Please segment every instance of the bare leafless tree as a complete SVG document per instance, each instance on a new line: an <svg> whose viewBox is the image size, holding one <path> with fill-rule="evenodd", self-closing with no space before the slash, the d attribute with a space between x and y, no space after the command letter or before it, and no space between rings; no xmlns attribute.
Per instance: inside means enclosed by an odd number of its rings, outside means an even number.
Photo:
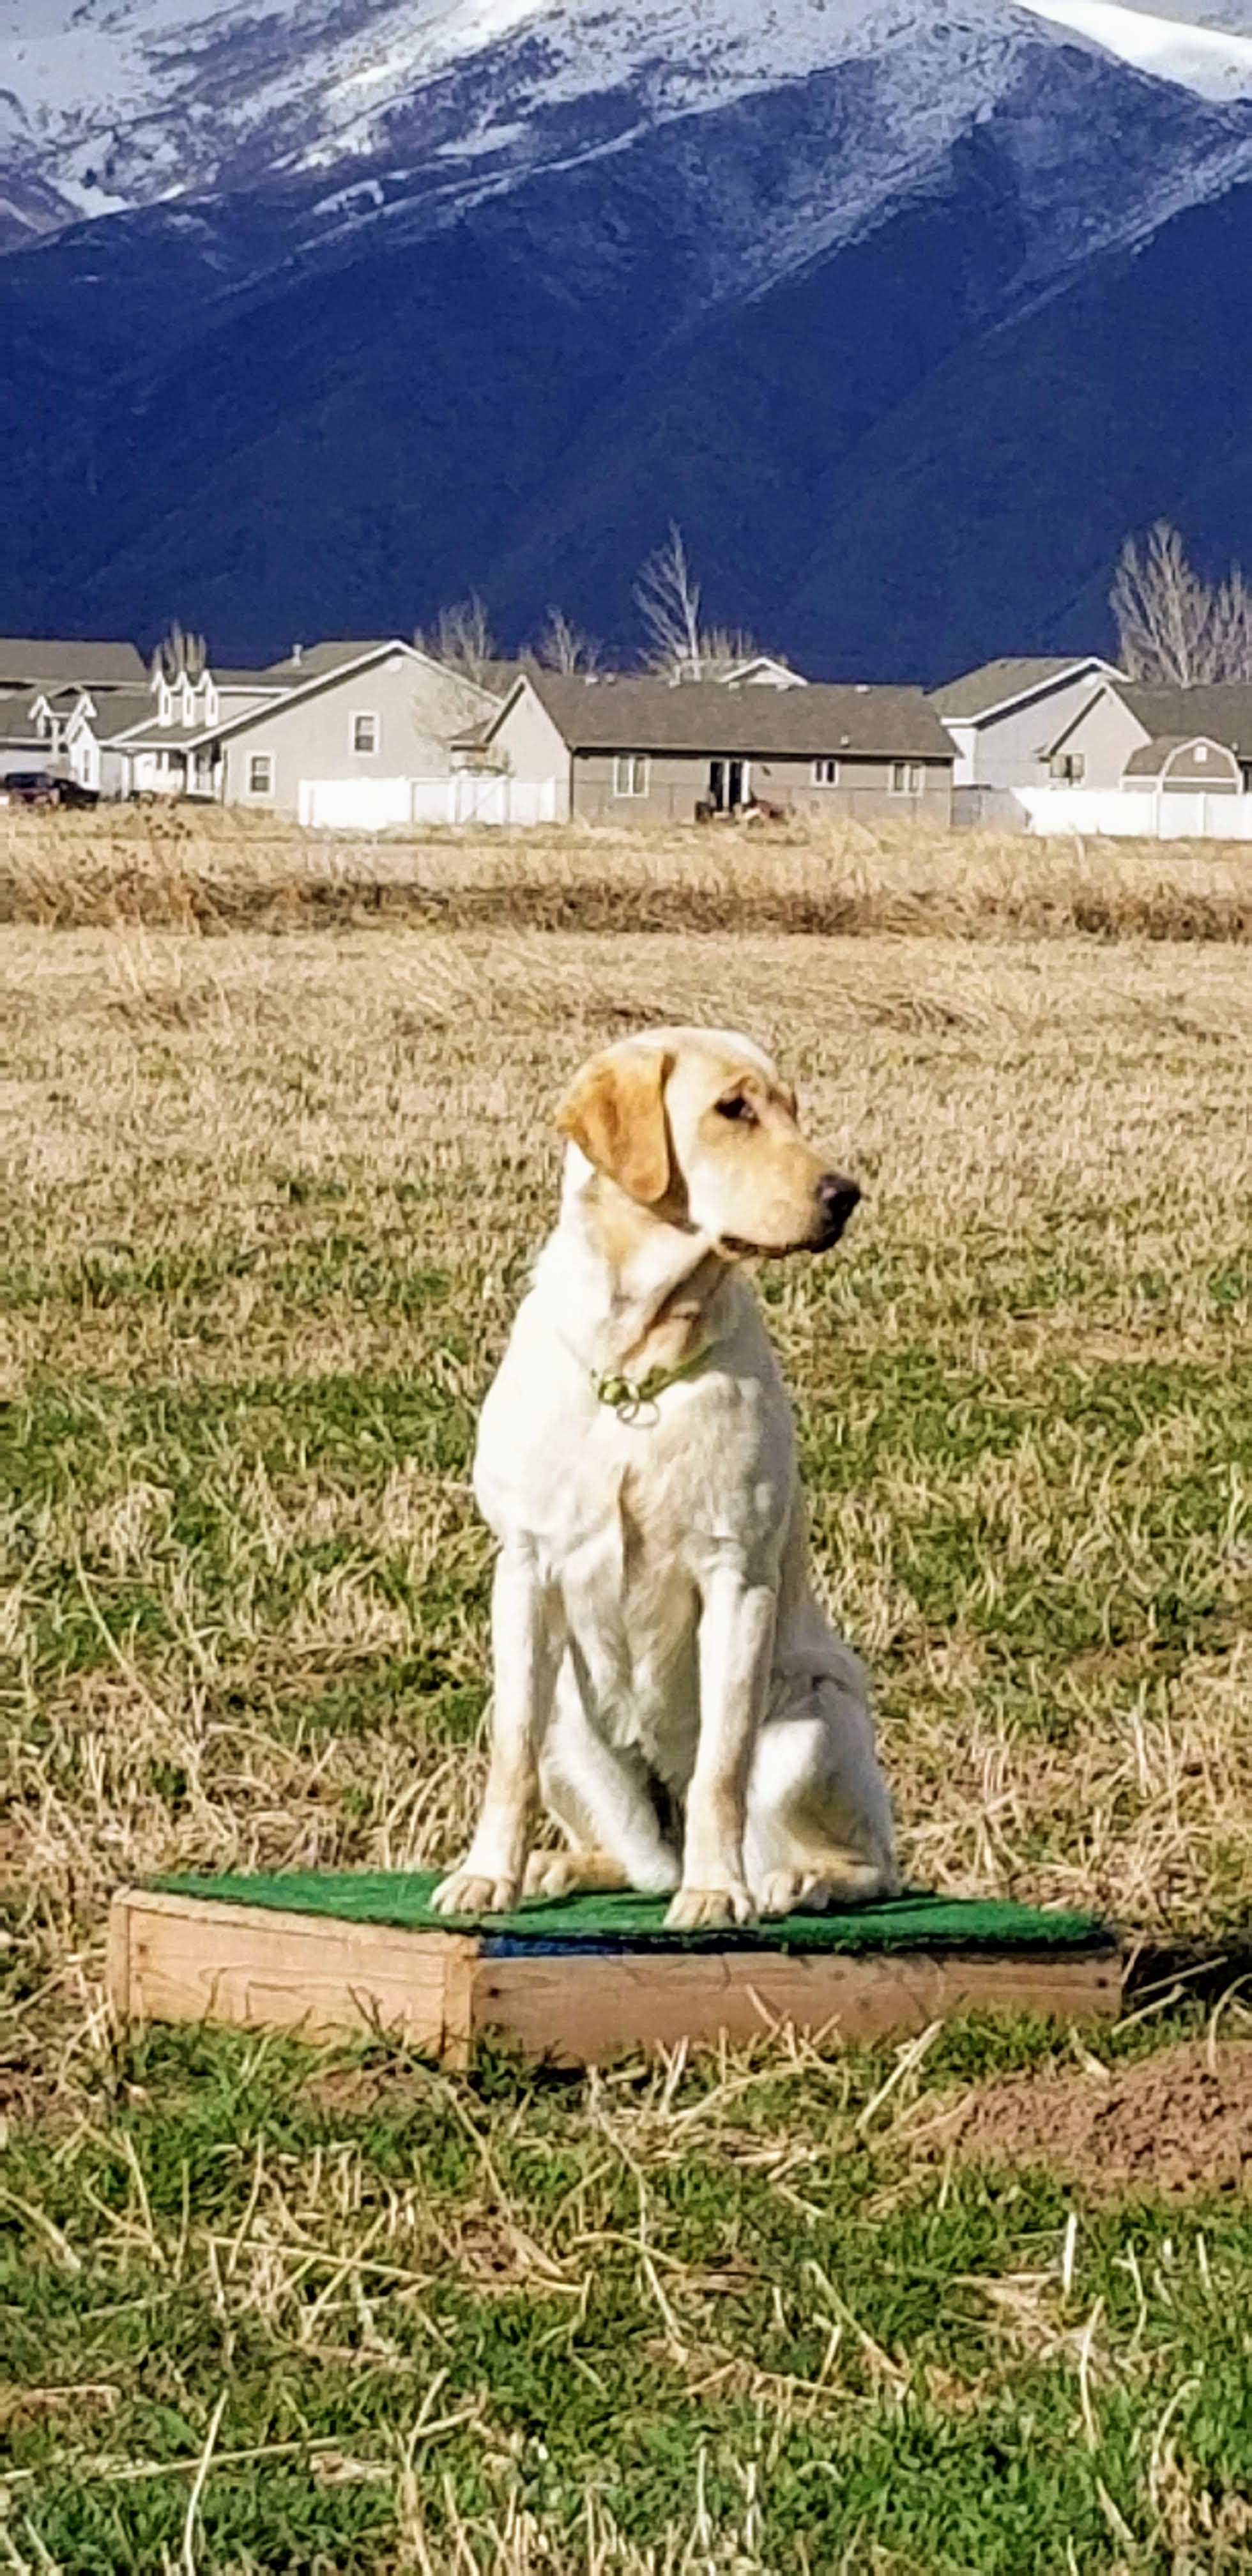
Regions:
<svg viewBox="0 0 1252 2576"><path fill-rule="evenodd" d="M746 629L704 625L701 620L702 586L695 576L680 528L672 522L666 540L640 568L634 591L647 639L643 658L648 669L681 679L720 678L760 649Z"/></svg>
<svg viewBox="0 0 1252 2576"><path fill-rule="evenodd" d="M179 620L173 620L157 647L152 660L153 677L161 676L171 682L178 680L185 674L194 682L199 680L207 666L208 654L206 641L203 635L184 630Z"/></svg>
<svg viewBox="0 0 1252 2576"><path fill-rule="evenodd" d="M1130 676L1144 683L1190 686L1208 682L1252 679L1252 592L1237 565L1217 587L1207 584L1189 563L1181 534L1164 520L1156 522L1143 543L1128 537L1119 558L1109 599L1119 637L1119 659Z"/></svg>
<svg viewBox="0 0 1252 2576"><path fill-rule="evenodd" d="M549 608L546 622L535 648L535 655L541 666L552 671L569 675L595 672L599 665L601 649L598 643L574 625L560 607Z"/></svg>
<svg viewBox="0 0 1252 2576"><path fill-rule="evenodd" d="M716 676L753 659L761 649L748 629L717 626L701 632L702 656L706 676Z"/></svg>
<svg viewBox="0 0 1252 2576"><path fill-rule="evenodd" d="M1252 589L1237 565L1233 567L1214 595L1212 623L1214 678L1224 680L1252 680Z"/></svg>
<svg viewBox="0 0 1252 2576"><path fill-rule="evenodd" d="M647 639L645 658L649 667L692 679L702 677L704 656L700 622L701 587L692 570L680 528L672 521L665 542L642 564L633 589Z"/></svg>
<svg viewBox="0 0 1252 2576"><path fill-rule="evenodd" d="M414 641L418 648L479 686L486 684L493 663L498 659L485 604L475 592L465 599L441 610L432 631L415 630Z"/></svg>

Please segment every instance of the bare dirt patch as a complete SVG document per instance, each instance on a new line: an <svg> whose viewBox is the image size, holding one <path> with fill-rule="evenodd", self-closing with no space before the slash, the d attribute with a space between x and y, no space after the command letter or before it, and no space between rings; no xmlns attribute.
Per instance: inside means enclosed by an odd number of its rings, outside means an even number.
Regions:
<svg viewBox="0 0 1252 2576"><path fill-rule="evenodd" d="M1236 2042L1212 2048L1201 2041L1167 2048L1149 2058L1100 2073L1079 2065L1012 2076L978 2090L937 2123L931 2139L960 2164L1044 2165L1096 2201L1109 2202L1134 2195L1177 2201L1199 2193L1252 2194L1252 2045Z"/></svg>

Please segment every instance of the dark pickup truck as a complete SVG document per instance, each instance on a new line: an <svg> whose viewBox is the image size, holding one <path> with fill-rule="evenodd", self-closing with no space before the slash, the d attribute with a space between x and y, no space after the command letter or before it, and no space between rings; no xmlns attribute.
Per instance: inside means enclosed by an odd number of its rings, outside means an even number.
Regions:
<svg viewBox="0 0 1252 2576"><path fill-rule="evenodd" d="M75 780L44 771L12 772L6 777L0 777L0 796L10 802L39 807L91 808L99 802L99 792Z"/></svg>

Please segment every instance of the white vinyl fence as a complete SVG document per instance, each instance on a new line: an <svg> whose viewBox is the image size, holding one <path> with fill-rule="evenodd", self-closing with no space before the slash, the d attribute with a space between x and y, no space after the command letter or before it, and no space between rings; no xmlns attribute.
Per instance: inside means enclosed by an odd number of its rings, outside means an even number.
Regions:
<svg viewBox="0 0 1252 2576"><path fill-rule="evenodd" d="M1015 791L1035 833L1073 833L1100 836L1128 836L1173 839L1209 838L1252 841L1252 795L1188 793L1182 791L1022 787Z"/></svg>
<svg viewBox="0 0 1252 2576"><path fill-rule="evenodd" d="M558 779L521 780L497 773L464 771L437 778L405 779L303 780L298 787L298 813L301 824L313 828L379 832L419 824L518 826L557 821L561 808Z"/></svg>

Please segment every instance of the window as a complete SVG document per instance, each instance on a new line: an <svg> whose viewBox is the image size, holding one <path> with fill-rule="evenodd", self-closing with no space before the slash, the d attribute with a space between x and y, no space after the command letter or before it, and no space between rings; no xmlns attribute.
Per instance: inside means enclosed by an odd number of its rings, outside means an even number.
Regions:
<svg viewBox="0 0 1252 2576"><path fill-rule="evenodd" d="M1206 744L1199 743L1194 746L1194 756L1197 763L1205 763L1208 758L1208 748Z"/></svg>
<svg viewBox="0 0 1252 2576"><path fill-rule="evenodd" d="M840 765L838 758L818 758L812 762L812 782L818 785L835 785L839 783Z"/></svg>
<svg viewBox="0 0 1252 2576"><path fill-rule="evenodd" d="M248 769L248 794L255 796L267 796L273 793L274 771L274 756L266 752L250 754Z"/></svg>
<svg viewBox="0 0 1252 2576"><path fill-rule="evenodd" d="M923 792L925 774L921 763L897 761L891 764L890 775L890 794L916 796Z"/></svg>
<svg viewBox="0 0 1252 2576"><path fill-rule="evenodd" d="M632 753L615 756L613 793L617 797L642 797L647 795L649 786L649 759L647 755Z"/></svg>
<svg viewBox="0 0 1252 2576"><path fill-rule="evenodd" d="M1085 756L1082 752L1056 754L1051 763L1051 776L1062 784L1079 785L1085 777Z"/></svg>
<svg viewBox="0 0 1252 2576"><path fill-rule="evenodd" d="M376 713L354 713L351 719L351 750L357 754L375 754L379 746L379 719Z"/></svg>

